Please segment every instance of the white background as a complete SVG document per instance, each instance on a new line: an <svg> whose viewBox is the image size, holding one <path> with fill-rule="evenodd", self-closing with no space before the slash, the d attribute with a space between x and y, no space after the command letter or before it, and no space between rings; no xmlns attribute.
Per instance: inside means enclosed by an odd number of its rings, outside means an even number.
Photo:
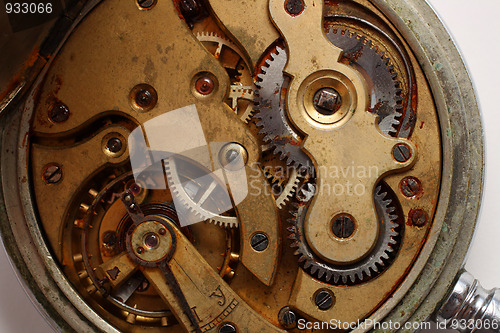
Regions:
<svg viewBox="0 0 500 333"><path fill-rule="evenodd" d="M500 110L499 106L500 88L500 44L497 40L500 32L500 0L429 0L446 24L463 54L476 88L482 111L486 143L486 178L482 211L474 243L471 248L466 267L487 288L500 287L500 219L498 218L500 205L500 150L498 146L500 142ZM6 257L4 250L0 248L0 333L15 333L33 332L42 333L50 333L52 330L33 306L18 282Z"/></svg>

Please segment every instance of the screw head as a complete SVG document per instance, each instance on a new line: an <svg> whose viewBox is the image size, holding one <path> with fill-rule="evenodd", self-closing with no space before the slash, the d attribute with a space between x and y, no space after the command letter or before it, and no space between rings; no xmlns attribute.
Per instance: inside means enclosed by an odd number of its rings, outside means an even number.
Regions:
<svg viewBox="0 0 500 333"><path fill-rule="evenodd" d="M123 145L122 141L118 138L110 138L106 144L106 148L109 152L113 153L117 153L121 151L123 147Z"/></svg>
<svg viewBox="0 0 500 333"><path fill-rule="evenodd" d="M322 88L316 92L313 98L313 104L315 109L320 113L328 116L332 115L340 109L342 102L340 94L336 90L332 88Z"/></svg>
<svg viewBox="0 0 500 333"><path fill-rule="evenodd" d="M137 3L141 9L150 9L156 4L157 0L137 0Z"/></svg>
<svg viewBox="0 0 500 333"><path fill-rule="evenodd" d="M411 158L411 152L410 148L407 144L399 143L394 146L392 153L395 160L401 163L403 163L407 161Z"/></svg>
<svg viewBox="0 0 500 333"><path fill-rule="evenodd" d="M166 234L166 230L162 228L162 229L159 230L159 234L161 235L165 235Z"/></svg>
<svg viewBox="0 0 500 333"><path fill-rule="evenodd" d="M202 95L208 95L212 93L215 87L215 83L214 83L213 79L208 76L203 76L199 78L198 78L195 84L196 91Z"/></svg>
<svg viewBox="0 0 500 333"><path fill-rule="evenodd" d="M288 307L285 307L280 310L278 317L280 323L284 328L289 329L293 328L296 324L296 322L297 318L295 313Z"/></svg>
<svg viewBox="0 0 500 333"><path fill-rule="evenodd" d="M408 198L415 198L419 196L422 192L422 187L420 182L418 178L410 176L408 176L401 180L400 184L400 188L404 196Z"/></svg>
<svg viewBox="0 0 500 333"><path fill-rule="evenodd" d="M322 289L317 292L314 298L315 302L316 305L319 309L324 311L329 309L333 306L335 299L333 294L330 290Z"/></svg>
<svg viewBox="0 0 500 333"><path fill-rule="evenodd" d="M225 324L221 325L218 331L220 333L236 333L237 331L237 330L234 324L228 323L223 323Z"/></svg>
<svg viewBox="0 0 500 333"><path fill-rule="evenodd" d="M137 253L140 254L144 253L144 248L140 247L137 248Z"/></svg>
<svg viewBox="0 0 500 333"><path fill-rule="evenodd" d="M54 184L58 183L62 180L63 174L62 168L59 165L55 164L50 164L45 167L45 168L43 172L43 179L46 184Z"/></svg>
<svg viewBox="0 0 500 333"><path fill-rule="evenodd" d="M340 214L333 218L332 227L332 231L334 235L338 238L343 239L351 237L355 230L355 225L353 217L347 214Z"/></svg>
<svg viewBox="0 0 500 333"><path fill-rule="evenodd" d="M417 227L422 227L426 225L429 221L429 217L427 213L424 210L420 209L411 209L409 213L409 217L411 224Z"/></svg>
<svg viewBox="0 0 500 333"><path fill-rule="evenodd" d="M269 245L269 241L268 236L262 233L258 233L254 235L251 240L251 245L253 249L260 252L265 250L268 246Z"/></svg>
<svg viewBox="0 0 500 333"><path fill-rule="evenodd" d="M49 111L49 119L54 123L59 124L64 122L68 120L70 115L70 113L69 109L65 104L61 102L56 102L58 103L53 104Z"/></svg>
<svg viewBox="0 0 500 333"><path fill-rule="evenodd" d="M305 8L305 4L303 0L287 0L285 3L285 9L288 14L292 16L296 16L301 14Z"/></svg>

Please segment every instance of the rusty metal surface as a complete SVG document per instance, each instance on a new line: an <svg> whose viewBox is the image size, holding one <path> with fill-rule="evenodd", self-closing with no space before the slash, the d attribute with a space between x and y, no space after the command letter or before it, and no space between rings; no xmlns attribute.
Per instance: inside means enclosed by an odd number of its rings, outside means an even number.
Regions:
<svg viewBox="0 0 500 333"><path fill-rule="evenodd" d="M293 1L284 6L277 1L240 2L211 0L208 6L195 1L161 1L146 9L134 3L107 0L90 12L68 38L24 106L25 134L20 134L24 151L20 154L24 184L33 184L34 208L40 220L29 225L38 245L55 256L48 269L66 296L90 322L106 330L138 332L146 328L152 331L214 331L236 325L240 331L294 330L295 320L354 322L368 318L382 319L403 297L432 253L439 234L450 221L434 217L447 208L449 179L441 175L443 168L450 175L450 136L442 100L436 100L436 83L430 79L413 42L371 1ZM258 190L220 216L207 214L195 205L206 195L191 195L196 176L172 178L168 172L180 172L166 162L164 172L152 178L174 180L170 189L150 191L131 171L132 146L128 140L134 130L147 127L155 118L189 105L195 105L208 142L226 142L242 156L248 183ZM276 55L276 44L287 49L280 71L288 78L278 84L275 94L280 96L281 117L296 134L297 149L303 152L307 167L298 169L266 144L251 102L264 88L259 82ZM396 132L379 130L377 119L372 112L374 71L355 63L361 54L344 56L324 35L333 28L365 46L386 58L389 73L398 73L397 90L394 103L402 112ZM197 159L196 152L189 156L202 164L195 168L230 171L229 147L218 154ZM180 191L187 210L207 221L182 227L173 202ZM341 96L336 108L319 107L318 93L327 86ZM330 280L321 265L337 270L359 268L361 273L345 280ZM363 195L331 194L331 190L344 182L365 187ZM298 238L286 239L295 232L304 233L303 243L312 253L307 261L293 247ZM304 228L297 232L288 222L302 205L305 216ZM366 257L382 253L384 264L365 271L361 267ZM156 227L160 220L169 225L178 244L173 247ZM395 225L390 244L379 244L383 222ZM134 193L137 208L124 208L119 193ZM381 215L373 201L379 193L388 211ZM356 167L375 168L375 173L344 172ZM334 166L343 175L320 172ZM417 306L416 299L407 302L407 309ZM337 219L350 224L334 228ZM382 184L384 195L374 189ZM173 259L164 257L169 248ZM60 49L56 41L49 49ZM319 266L307 264L313 259Z"/></svg>

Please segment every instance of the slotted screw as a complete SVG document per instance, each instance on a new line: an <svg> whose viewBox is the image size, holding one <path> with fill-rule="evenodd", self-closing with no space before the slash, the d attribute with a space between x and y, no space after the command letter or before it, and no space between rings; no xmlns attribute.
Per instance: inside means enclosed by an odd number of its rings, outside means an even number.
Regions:
<svg viewBox="0 0 500 333"><path fill-rule="evenodd" d="M405 177L401 182L400 184L400 188L404 196L408 197L409 198L413 198L420 194L422 190L422 187L420 182L417 178L410 176L409 177Z"/></svg>
<svg viewBox="0 0 500 333"><path fill-rule="evenodd" d="M339 214L334 220L332 224L332 231L336 237L343 239L349 237L353 234L355 229L355 225L353 220L350 216L343 214Z"/></svg>
<svg viewBox="0 0 500 333"><path fill-rule="evenodd" d="M328 290L321 290L316 294L315 299L315 303L317 307L321 310L327 310L331 308L333 306L334 302L334 298L333 293Z"/></svg>
<svg viewBox="0 0 500 333"><path fill-rule="evenodd" d="M251 245L253 249L260 252L265 250L268 247L269 243L268 237L264 234L262 233L258 233L254 235L251 240Z"/></svg>
<svg viewBox="0 0 500 333"><path fill-rule="evenodd" d="M297 318L295 313L287 306L287 307L282 308L279 313L279 317L278 318L281 325L285 328L289 329L294 327L296 323Z"/></svg>
<svg viewBox="0 0 500 333"><path fill-rule="evenodd" d="M407 161L411 158L411 151L408 145L404 144L398 144L394 146L393 151L393 156L395 160L401 163L403 163Z"/></svg>
<svg viewBox="0 0 500 333"><path fill-rule="evenodd" d="M55 164L49 164L45 169L43 175L43 179L46 184L55 184L61 181L63 174L62 168L59 165Z"/></svg>

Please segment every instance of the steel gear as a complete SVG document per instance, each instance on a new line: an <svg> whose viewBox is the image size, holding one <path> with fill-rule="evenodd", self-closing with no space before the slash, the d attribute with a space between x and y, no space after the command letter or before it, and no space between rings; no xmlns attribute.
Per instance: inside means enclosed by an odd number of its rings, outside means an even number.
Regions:
<svg viewBox="0 0 500 333"><path fill-rule="evenodd" d="M259 88L256 100L256 110L259 112L254 116L259 120L256 124L262 128L260 133L265 135L264 142L268 143L274 150L274 154L280 154L281 159L287 158L287 164L293 164L296 166L306 166L311 164L310 159L300 147L300 143L302 139L292 128L285 111L285 96L283 96L284 87L288 86L289 79L282 73L287 62L287 52L277 45L275 52L270 52L270 59L266 59L266 64L260 68L262 72L256 76L261 80L255 84Z"/></svg>
<svg viewBox="0 0 500 333"><path fill-rule="evenodd" d="M282 209L294 194L297 189L299 184L303 177L295 168L287 166L285 162L275 155L272 150L268 149L268 146L262 146L262 152L261 162L263 167L263 171L270 184L273 195L275 197L277 208Z"/></svg>
<svg viewBox="0 0 500 333"><path fill-rule="evenodd" d="M255 92L256 88L255 85L248 85L248 81L252 81L248 65L244 60L244 56L239 50L237 46L230 41L214 33L201 32L196 35L198 40L208 46L208 44L216 44L216 49L207 47L217 59L221 60L221 56L225 47L229 49L239 56L244 65L240 69L236 78L242 82L232 84L230 90L228 98L230 106L243 122L248 123L254 112L254 106L253 102L256 97ZM288 178L277 180L275 175L266 175L270 181L272 187L278 180L281 189L275 197L277 206L281 209L293 195L300 181L300 175L293 169ZM218 218L214 218L217 224L234 225L233 220L225 217L221 217L224 222ZM283 187L282 185L286 180L286 183ZM249 100L251 103L244 103ZM207 216L207 214L202 214L202 216ZM228 72L231 70L227 68ZM192 209L194 212L196 209Z"/></svg>
<svg viewBox="0 0 500 333"><path fill-rule="evenodd" d="M344 51L343 57L348 60L350 64L355 64L360 67L367 77L372 81L373 89L371 100L370 111L379 115L379 127L384 134L389 135L396 133L397 127L400 123L398 119L402 116L401 109L403 108L401 95L400 82L396 80L397 74L394 70L394 66L389 64L390 62L389 58L385 57L383 52L379 52L377 47L373 45L371 41L356 33L352 33L348 30L335 29L330 27L326 35L330 42Z"/></svg>
<svg viewBox="0 0 500 333"><path fill-rule="evenodd" d="M295 132L286 115L284 92L288 84L289 79L282 73L287 62L287 51L277 46L275 52L270 52L270 57L261 68L262 73L257 75L259 81L255 84L259 88L256 100L256 118L260 120L256 124L262 128L260 133L265 135L264 141L269 143L282 158L287 158L287 163L297 166L306 166L311 163L308 156L304 153L300 146L302 139L299 134ZM401 116L402 102L400 82L396 80L397 74L389 63L389 59L373 45L371 41L360 35L344 30L330 28L327 34L328 39L336 46L344 50L344 58L352 64L358 65L372 82L373 88L371 99L370 111L379 116L379 127L382 132L387 135L395 134Z"/></svg>
<svg viewBox="0 0 500 333"><path fill-rule="evenodd" d="M338 284L351 284L358 283L375 276L382 272L386 268L392 252L396 249L399 224L393 222L399 217L394 214L396 208L391 205L392 199L387 199L387 192L383 191L380 185L375 190L375 205L380 224L380 232L378 240L374 248L370 254L359 262L351 265L345 266L334 265L324 262L313 253L309 248L304 233L304 222L308 206L302 198L302 203L297 205L298 210L292 213L294 217L288 221L292 224L288 229L291 233L289 237L293 242L290 246L296 248L295 255L299 256L299 261L304 269L314 276L329 283Z"/></svg>
<svg viewBox="0 0 500 333"><path fill-rule="evenodd" d="M218 60L222 60L221 58L225 47L238 55L240 59L238 63L240 66L236 65L234 69L221 61L229 74L233 73L234 78L232 78L238 82L231 82L229 97L229 105L235 112L243 122L247 123L253 114L254 110L253 101L255 97L254 92L256 88L253 84L252 75L250 72L250 66L245 60L244 56L235 44L213 32L201 32L196 34L197 39L204 44L207 48ZM216 44L216 49L210 48L210 44Z"/></svg>
<svg viewBox="0 0 500 333"><path fill-rule="evenodd" d="M296 191L301 180L301 175L294 169L292 169L286 180L282 180L276 177L271 173L265 173L266 178L270 181L273 194L275 197L276 204L279 209L282 209L292 197ZM275 190L277 186L280 189Z"/></svg>

